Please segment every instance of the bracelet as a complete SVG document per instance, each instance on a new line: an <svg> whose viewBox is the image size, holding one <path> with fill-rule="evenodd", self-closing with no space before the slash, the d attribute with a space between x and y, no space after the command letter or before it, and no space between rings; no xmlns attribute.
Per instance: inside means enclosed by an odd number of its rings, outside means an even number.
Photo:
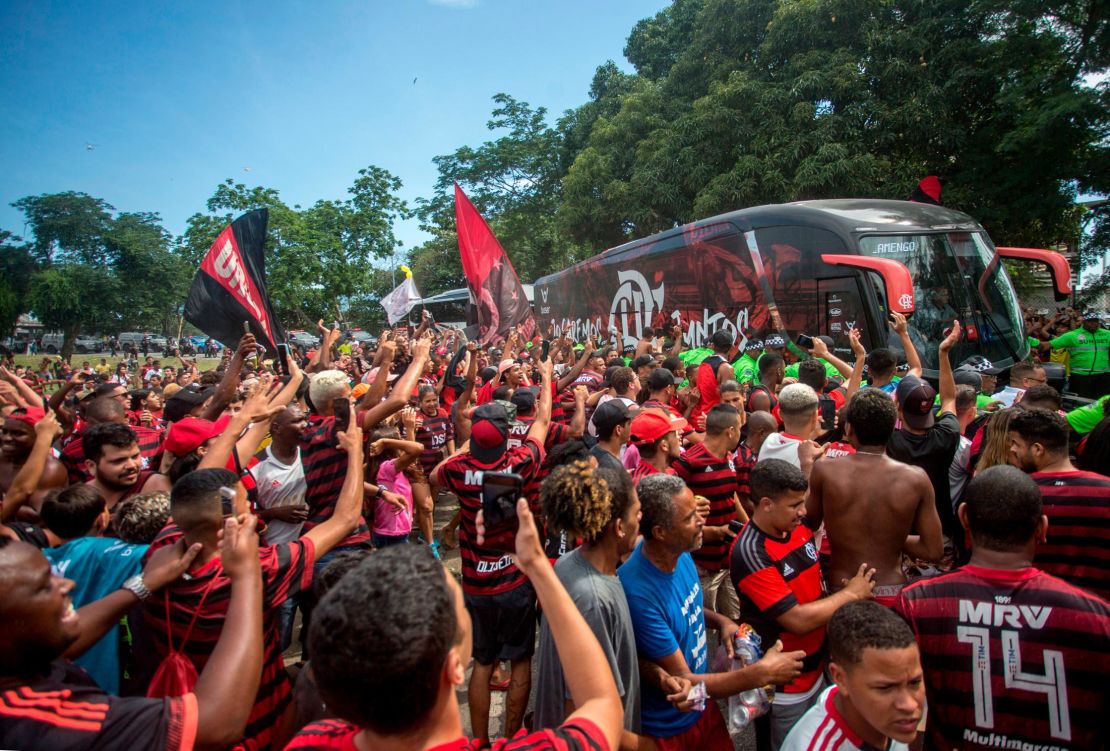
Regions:
<svg viewBox="0 0 1110 751"><path fill-rule="evenodd" d="M384 493L384 489L382 485L378 485L375 497L379 499L383 497Z"/></svg>

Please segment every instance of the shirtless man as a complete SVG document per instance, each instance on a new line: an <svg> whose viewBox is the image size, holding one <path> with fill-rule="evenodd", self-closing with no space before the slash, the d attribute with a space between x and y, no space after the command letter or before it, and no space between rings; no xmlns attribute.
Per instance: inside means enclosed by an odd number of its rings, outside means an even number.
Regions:
<svg viewBox="0 0 1110 751"><path fill-rule="evenodd" d="M21 470L28 461L36 444L37 431L34 426L47 415L40 407L18 408L3 419L0 435L0 496L7 494ZM29 507L25 512L29 521L37 521L37 511L45 494L52 488L65 487L68 483L66 470L59 461L49 454L48 450L36 459L42 466L38 479L33 488L28 487L29 496L22 500L29 501ZM54 430L44 439L48 447L54 436ZM17 512L12 508L12 516Z"/></svg>
<svg viewBox="0 0 1110 751"><path fill-rule="evenodd" d="M907 581L902 569L902 553L931 562L939 561L943 553L941 524L935 505L933 487L924 470L892 459L885 455L886 444L893 432L897 416L896 406L888 395L876 389L867 389L856 394L848 405L845 432L847 441L857 450L855 454L815 463L810 478L809 494L806 502L807 524L815 530L824 520L831 550L830 562L824 578L833 588L856 573L861 563L867 562L876 569L874 595L879 602L890 607Z"/></svg>

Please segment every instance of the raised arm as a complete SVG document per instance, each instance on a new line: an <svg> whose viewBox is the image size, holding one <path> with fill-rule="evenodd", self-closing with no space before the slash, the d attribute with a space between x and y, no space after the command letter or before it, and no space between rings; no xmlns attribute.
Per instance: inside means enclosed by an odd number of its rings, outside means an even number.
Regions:
<svg viewBox="0 0 1110 751"><path fill-rule="evenodd" d="M368 430L401 409L407 404L428 359L430 347L430 340L426 337L415 342L412 347L413 358L404 374L399 378L389 396L383 401L371 405L364 415L362 423L362 430Z"/></svg>
<svg viewBox="0 0 1110 751"><path fill-rule="evenodd" d="M551 389L553 365L550 359L538 361L536 366L538 374L541 376L535 418L528 432L528 438L534 439L542 446L545 442L550 425L552 408L552 396Z"/></svg>
<svg viewBox="0 0 1110 751"><path fill-rule="evenodd" d="M921 378L922 373L922 364L908 331L908 324L905 316L897 312L891 312L890 316L892 320L887 323L899 337L909 366L908 374Z"/></svg>
<svg viewBox="0 0 1110 751"><path fill-rule="evenodd" d="M948 336L938 345L939 359L938 392L941 404L941 412L956 413L956 387L948 351L960 340L962 329L959 321L954 321Z"/></svg>
<svg viewBox="0 0 1110 751"><path fill-rule="evenodd" d="M47 412L46 416L34 425L35 441L27 460L16 475L3 498L0 514L0 521L6 522L15 517L19 509L29 500L39 487L51 452L53 440L61 432L61 428L53 412Z"/></svg>
<svg viewBox="0 0 1110 751"><path fill-rule="evenodd" d="M851 375L848 381L846 392L846 397L848 401L859 391L861 385L863 369L866 361L866 352L862 344L860 330L856 328L849 330L849 341L855 357Z"/></svg>
<svg viewBox="0 0 1110 751"><path fill-rule="evenodd" d="M256 341L254 335L249 333L243 335L235 352L208 405L201 414L202 419L213 420L217 419L226 407L232 400L240 383L241 373L247 355L253 353L256 348Z"/></svg>
<svg viewBox="0 0 1110 751"><path fill-rule="evenodd" d="M559 380L557 384L557 391L561 393L563 391L572 384L585 368L585 366L596 350L596 346L592 337L584 345L582 354L568 372L563 375Z"/></svg>
<svg viewBox="0 0 1110 751"><path fill-rule="evenodd" d="M333 548L354 531L362 510L364 490L363 479L364 473L362 439L362 431L358 424L352 405L348 431L337 432L339 448L347 454L347 471L332 516L303 535L304 538L311 539L315 547L317 559Z"/></svg>
<svg viewBox="0 0 1110 751"><path fill-rule="evenodd" d="M853 369L849 367L846 362L833 355L824 341L818 338L814 338L814 345L810 352L811 355L819 359L823 359L834 366L845 379L849 378Z"/></svg>
<svg viewBox="0 0 1110 751"><path fill-rule="evenodd" d="M582 718L593 722L605 735L609 748L617 749L623 727L623 708L611 671L595 668L608 662L593 632L556 575L542 548L534 519L525 498L517 501L517 512L520 522L516 540L516 563L532 584L554 639L570 697L576 708L566 721ZM484 541L484 522L479 511L477 544L481 546ZM550 376L550 361L545 375ZM550 387L545 383L546 390L550 395Z"/></svg>

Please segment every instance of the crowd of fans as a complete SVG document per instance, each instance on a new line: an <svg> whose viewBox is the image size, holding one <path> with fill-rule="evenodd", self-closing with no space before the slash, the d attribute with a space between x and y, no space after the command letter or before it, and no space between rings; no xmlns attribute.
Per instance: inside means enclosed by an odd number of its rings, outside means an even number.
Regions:
<svg viewBox="0 0 1110 751"><path fill-rule="evenodd" d="M752 722L758 749L1090 749L1106 747L1110 688L1110 434L1107 331L1096 316L1026 313L1033 358L1002 371L980 356L954 365L948 355L964 332L954 320L939 343L936 385L925 379L904 317L892 315L892 336L903 348L866 351L855 330L844 352L819 335L804 349L777 333L752 341L718 329L703 347L685 348L681 329L648 329L632 347L510 334L489 347L431 323L385 332L369 347L322 326L319 347L269 360L248 334L215 370L201 373L195 361L149 357L132 368L44 361L39 372L0 366L0 582L0 747L18 749L477 749L733 749L733 735ZM519 483L515 533L496 532L487 490L494 479ZM1044 364L1064 361L1070 388L1092 400L1066 412ZM491 695L506 690L503 736L491 739ZM747 715L720 711L762 689L772 700ZM302 661L291 675L282 654L299 635ZM455 503L455 517L437 531L434 510ZM459 579L437 560L459 548ZM465 690L469 719L466 736L458 696Z"/></svg>

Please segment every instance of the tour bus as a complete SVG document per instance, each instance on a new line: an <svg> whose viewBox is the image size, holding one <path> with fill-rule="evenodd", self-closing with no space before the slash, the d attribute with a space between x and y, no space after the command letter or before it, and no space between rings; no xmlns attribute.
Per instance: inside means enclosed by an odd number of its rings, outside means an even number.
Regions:
<svg viewBox="0 0 1110 751"><path fill-rule="evenodd" d="M607 250L564 271L537 279L533 287L538 326L549 335L567 332L578 341L590 336L624 345L634 344L648 327L682 325L687 347L701 346L720 327L733 332L739 345L776 333L795 341L800 334L832 336L837 354L850 354L848 331L860 328L865 348L901 347L886 322L893 310L905 315L926 376L936 378L938 362L937 344L954 318L967 326L967 336L953 349L952 360L955 365L978 353L1003 369L1028 355L1021 308L1001 258L1044 264L1051 275L1057 300L1070 295L1070 267L1060 254L1040 249L996 247L980 224L963 213L932 204L872 199L839 199L754 207L705 219Z"/></svg>

